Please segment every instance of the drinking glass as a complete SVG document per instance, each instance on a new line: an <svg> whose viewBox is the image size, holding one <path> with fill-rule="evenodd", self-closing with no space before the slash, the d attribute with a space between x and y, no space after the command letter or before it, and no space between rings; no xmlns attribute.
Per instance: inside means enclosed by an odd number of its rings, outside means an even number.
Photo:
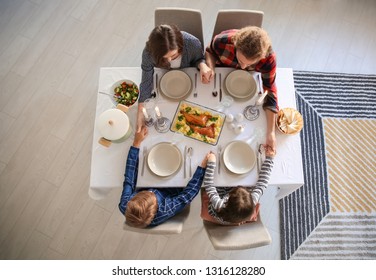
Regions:
<svg viewBox="0 0 376 280"><path fill-rule="evenodd" d="M221 105L225 107L225 108L229 108L233 103L234 99L230 96L228 95L224 95L226 96L223 96L221 103Z"/></svg>
<svg viewBox="0 0 376 280"><path fill-rule="evenodd" d="M146 126L151 127L155 122L155 115L156 99L154 98L150 98L145 100L143 106L144 104L145 112L144 111L145 124Z"/></svg>
<svg viewBox="0 0 376 280"><path fill-rule="evenodd" d="M229 107L233 104L234 100L231 96L227 95L224 95L221 102L220 101L220 106L218 110L222 112L226 112Z"/></svg>

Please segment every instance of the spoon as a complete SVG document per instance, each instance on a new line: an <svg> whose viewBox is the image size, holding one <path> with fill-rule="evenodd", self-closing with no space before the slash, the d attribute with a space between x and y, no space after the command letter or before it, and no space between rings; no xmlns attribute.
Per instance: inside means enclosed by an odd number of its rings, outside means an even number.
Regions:
<svg viewBox="0 0 376 280"><path fill-rule="evenodd" d="M195 73L195 88L194 97L196 98L198 96L197 89L197 73Z"/></svg>
<svg viewBox="0 0 376 280"><path fill-rule="evenodd" d="M108 93L99 91L100 94L107 95L111 97L112 97L114 96Z"/></svg>
<svg viewBox="0 0 376 280"><path fill-rule="evenodd" d="M216 78L217 74L215 72L214 79L214 88L212 94L215 98L218 94L218 92L216 90Z"/></svg>
<svg viewBox="0 0 376 280"><path fill-rule="evenodd" d="M152 97L155 98L156 98L157 94L158 82L158 75L156 72L155 76L155 80L154 78L155 82L155 86L151 94Z"/></svg>

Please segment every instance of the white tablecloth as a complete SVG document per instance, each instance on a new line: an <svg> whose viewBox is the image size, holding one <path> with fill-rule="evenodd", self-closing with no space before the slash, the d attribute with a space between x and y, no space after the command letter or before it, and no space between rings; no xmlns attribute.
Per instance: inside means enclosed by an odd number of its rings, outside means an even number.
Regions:
<svg viewBox="0 0 376 280"><path fill-rule="evenodd" d="M228 143L234 140L243 140L248 142L256 152L257 143L264 143L266 130L266 118L264 112L261 108L259 118L254 121L244 120L245 131L238 135L225 123L217 145L215 146L185 137L176 140L175 133L169 131L165 133L157 133L153 127L149 128L149 135L142 144L140 152L140 159L139 174L143 163L142 150L145 145L149 149L159 142L176 142L183 155L185 146L193 146L192 169L192 174L201 162L205 154L209 151L216 152L219 144L224 148ZM112 188L122 187L126 160L129 148L133 141L133 136L122 143L113 143L108 149L97 143L101 136L94 123L94 131L89 194L94 199L104 198ZM302 164L300 139L299 135L288 136L276 131L277 145L277 153L274 166L269 184L280 188L277 198L281 198L299 188L304 182ZM129 79L139 85L141 78L141 69L137 67L124 67L120 68L100 68L99 87L98 91L107 92L113 83L122 79ZM280 108L289 107L296 108L292 69L278 68L277 73L277 81L279 104ZM153 175L146 163L144 176L138 175L138 187L164 187L185 186L189 180L189 176L183 177L183 167L173 176L164 178ZM216 173L214 185L221 186L254 185L257 179L257 166L250 172L243 175L237 175L227 171L222 162L221 174ZM198 82L197 87L198 97L194 98L192 93L186 100L214 109L220 109L219 97L212 97L213 83L205 85ZM163 99L163 95L159 95L158 106L163 115L172 120L178 106L180 102ZM98 94L97 99L96 120L102 112L115 106L108 95ZM244 107L255 102L257 96L249 100L235 100L233 104L226 112L235 115L243 112ZM219 73L222 73L222 85L226 76L233 69L227 68L217 68L217 89L218 91ZM128 115L134 128L137 109L137 104L129 110ZM188 68L184 70L194 82L194 73L198 73L195 68ZM159 81L165 71L158 69ZM227 95L224 89L222 94Z"/></svg>

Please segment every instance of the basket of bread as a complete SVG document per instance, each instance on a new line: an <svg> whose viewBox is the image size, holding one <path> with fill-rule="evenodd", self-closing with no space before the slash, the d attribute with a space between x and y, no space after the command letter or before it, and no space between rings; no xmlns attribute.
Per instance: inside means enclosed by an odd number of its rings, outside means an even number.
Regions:
<svg viewBox="0 0 376 280"><path fill-rule="evenodd" d="M279 110L276 120L276 125L279 131L283 133L284 134L292 135L296 134L302 130L303 126L303 118L302 116L296 109L292 108L284 108Z"/></svg>

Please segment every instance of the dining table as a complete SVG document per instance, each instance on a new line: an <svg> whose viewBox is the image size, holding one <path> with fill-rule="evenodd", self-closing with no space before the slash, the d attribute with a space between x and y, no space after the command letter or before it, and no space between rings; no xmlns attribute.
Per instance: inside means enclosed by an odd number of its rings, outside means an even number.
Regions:
<svg viewBox="0 0 376 280"><path fill-rule="evenodd" d="M170 128L165 132L158 132L154 126L148 127L148 135L141 144L139 155L139 172L137 182L137 188L156 187L154 188L185 187L190 179L190 172L194 173L196 169L201 163L207 153L211 151L217 155L217 168L214 178L214 185L218 187L245 186L254 186L257 180L259 171L256 164L251 170L243 174L234 173L227 168L223 156L227 146L235 141L241 141L247 143L257 156L259 145L265 143L266 133L266 114L262 107L258 105L259 113L259 118L250 121L243 117L243 111L247 105L253 105L260 96L260 85L259 72L249 72L257 84L257 91L253 96L246 98L237 98L232 96L232 103L224 106L223 102L229 94L226 88L226 77L236 69L216 67L215 72L217 77L215 87L214 80L207 84L201 83L199 71L193 67L179 70L184 72L189 76L191 83L191 90L184 98L176 99L170 97L161 92L160 83L167 70L154 68L154 80L158 77L157 83L153 83L156 94L155 101L161 115L172 122L181 102L188 102L195 105L229 117L224 120L222 129L216 143L207 143L175 132ZM101 67L99 77L96 112L94 124L89 192L91 198L97 200L104 199L114 188L122 188L128 151L134 140L134 133L136 129L137 103L131 106L127 113L130 121L132 132L131 136L123 142L113 143L107 148L99 143L100 135L97 122L99 117L104 111L116 107L116 103L111 96L114 83L124 79L132 81L139 86L141 81L142 71L140 67ZM280 199L300 188L304 183L300 134L290 135L284 134L276 129L276 154L274 160L274 165L269 182L269 186L278 188L276 198ZM148 158L150 150L160 143L171 143L180 151L181 157L178 170L169 176L159 176L152 171ZM276 81L278 92L278 100L279 108L296 108L295 92L292 68L277 68ZM189 158L186 152L189 147L191 152ZM237 131L234 126L243 128ZM232 115L235 119L230 123ZM197 74L197 83L194 82ZM212 93L217 90L217 94Z"/></svg>

